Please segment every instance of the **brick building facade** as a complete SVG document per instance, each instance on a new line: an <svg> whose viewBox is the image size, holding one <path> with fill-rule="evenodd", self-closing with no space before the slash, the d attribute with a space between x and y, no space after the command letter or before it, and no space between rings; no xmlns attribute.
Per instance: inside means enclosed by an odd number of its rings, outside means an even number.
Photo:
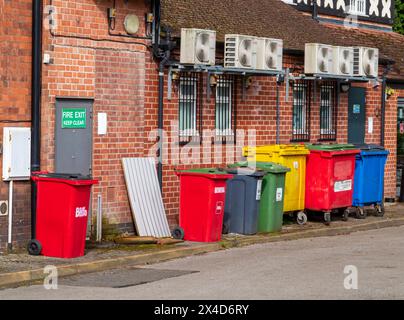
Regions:
<svg viewBox="0 0 404 320"><path fill-rule="evenodd" d="M90 172L101 183L93 189L92 206L94 217L98 196L102 198L106 232L135 232L122 169L121 159L125 157L155 156L158 109L158 62L152 55L149 38L150 28L143 17L151 11L151 1L138 0L128 1L116 0L116 18L112 21L108 19L108 8L112 8L114 2L107 0L66 1L58 0L46 0L44 6L43 52L51 59L43 64L42 81L41 170L54 171L57 158L55 135L58 124L57 111L65 102L80 104L84 102L92 104L92 142L89 150L84 151L92 154ZM231 82L229 98L232 105L232 133L243 130L245 135L228 137L228 143L217 143L223 138L215 136L217 109L217 83L224 79L211 79L201 73L177 73L170 87L167 69L165 75L164 116L164 128L168 134L165 138L163 174L163 198L170 225L178 224L179 187L175 169L219 166L241 159L241 147L248 144L248 130L256 130L256 145L276 143L277 85L276 77L256 76L246 79L241 75L234 75L226 79ZM346 39L343 31L317 22L294 8L277 0L273 0L264 5L259 1L251 1L250 11L245 13L240 9L244 1L235 1L230 9L212 0L203 1L204 10L199 1L169 1L162 1L162 24L170 27L177 42L181 26L212 29L218 32L218 57L223 53L222 43L225 33L237 33L280 38L285 42L284 64L296 77L303 72L305 42L316 42L351 46L354 40L357 45L365 45L364 40ZM0 25L1 37L9 41L7 46L3 40L0 46L4 58L0 63L0 106L0 120L25 120L30 111L30 44L31 1L4 2L0 3L0 14L15 15L15 19L2 20ZM196 127L201 135L203 130L210 129L213 134L211 141L205 144L193 143L187 145L181 144L178 129L181 79L190 79L195 83ZM386 102L385 145L391 153L387 167L385 197L396 198L397 97L402 93L398 90ZM311 111L305 120L308 129L304 142L319 142L324 134L321 128L321 88L332 86L339 91L339 84L332 80L315 83L307 82L311 98L306 107ZM288 98L286 81L279 83L280 142L286 144L294 141L294 89L296 82L290 81ZM29 183L20 183L15 192L15 208L14 243L24 244L29 237L30 216ZM366 116L374 119L374 127L371 134L366 127L366 142L379 144L381 140L381 106L382 86L369 83L353 83L352 87L366 87ZM335 125L327 142L347 143L348 139L348 93L339 93L339 104L333 99ZM124 20L129 13L139 17L140 27L135 37L129 37L124 28ZM211 160L200 164L194 153L194 163L184 164L191 158L182 156L199 150L211 151ZM7 217L0 217L0 249L5 246L7 235ZM98 113L106 113L108 119L107 134L98 134ZM382 51L380 74L393 57ZM218 147L227 148L231 157L216 152ZM2 201L7 192L7 183L1 183ZM9 23L14 23L13 34L7 34ZM293 25L285 25L285 16L294 21ZM179 49L175 49L171 60L176 60ZM404 78L403 74L395 70L397 78ZM228 14L228 9L239 13L234 16ZM200 16L197 12L205 12L206 16ZM261 16L262 12L268 13L269 17ZM208 95L209 85L212 92Z"/></svg>
<svg viewBox="0 0 404 320"><path fill-rule="evenodd" d="M31 97L31 27L32 23L31 14L32 1L24 0L20 1L0 1L0 110L0 141L3 142L3 128L11 126L14 127L30 127ZM13 230L15 242L26 243L30 235L30 184L26 182L17 182L14 187L14 225ZM8 215L0 216L0 249L3 249L7 243ZM9 183L0 181L0 201L8 201ZM0 169L2 173L2 161L0 161Z"/></svg>

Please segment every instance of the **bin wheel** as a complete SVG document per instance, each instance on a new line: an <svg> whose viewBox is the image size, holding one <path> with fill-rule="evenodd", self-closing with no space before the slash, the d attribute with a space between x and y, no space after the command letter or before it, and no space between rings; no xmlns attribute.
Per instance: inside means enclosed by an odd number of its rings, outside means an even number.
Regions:
<svg viewBox="0 0 404 320"><path fill-rule="evenodd" d="M378 217L383 217L385 214L385 209L384 205L376 205L375 208L375 215Z"/></svg>
<svg viewBox="0 0 404 320"><path fill-rule="evenodd" d="M349 220L349 216L350 212L349 209L345 209L343 212L342 216L342 220L346 222L347 221Z"/></svg>
<svg viewBox="0 0 404 320"><path fill-rule="evenodd" d="M325 212L324 215L324 220L326 225L330 225L331 223L331 212Z"/></svg>
<svg viewBox="0 0 404 320"><path fill-rule="evenodd" d="M42 246L40 242L38 240L34 239L33 239L29 241L27 248L29 254L33 256L39 256L42 250Z"/></svg>
<svg viewBox="0 0 404 320"><path fill-rule="evenodd" d="M223 224L222 233L225 234L229 234L229 228L228 224Z"/></svg>
<svg viewBox="0 0 404 320"><path fill-rule="evenodd" d="M296 220L298 225L305 225L307 223L308 219L307 214L304 212L302 211L297 213L297 217Z"/></svg>
<svg viewBox="0 0 404 320"><path fill-rule="evenodd" d="M175 239L179 240L183 240L184 238L184 230L180 227L178 226L174 228L172 232L172 237Z"/></svg>
<svg viewBox="0 0 404 320"><path fill-rule="evenodd" d="M356 210L356 218L359 219L366 219L367 215L367 213L365 209L361 207L357 207Z"/></svg>

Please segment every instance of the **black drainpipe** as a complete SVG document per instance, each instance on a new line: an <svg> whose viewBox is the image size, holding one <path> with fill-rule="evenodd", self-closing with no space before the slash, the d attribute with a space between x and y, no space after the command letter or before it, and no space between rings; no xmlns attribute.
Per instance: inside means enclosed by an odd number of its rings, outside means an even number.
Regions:
<svg viewBox="0 0 404 320"><path fill-rule="evenodd" d="M316 21L318 21L318 11L317 0L312 0L313 7L312 12L312 19Z"/></svg>
<svg viewBox="0 0 404 320"><path fill-rule="evenodd" d="M276 86L276 144L279 145L280 143L280 95L280 91L279 87L280 85L279 76L277 77Z"/></svg>
<svg viewBox="0 0 404 320"><path fill-rule="evenodd" d="M392 65L394 63L388 63L384 70L382 77L382 83L381 104L381 138L380 143L381 141L381 146L385 147L385 120L386 98L387 80L387 76L390 71L391 71Z"/></svg>
<svg viewBox="0 0 404 320"><path fill-rule="evenodd" d="M42 0L33 0L32 25L32 86L31 117L32 123L31 132L31 172L40 171L40 134L41 112L41 77L42 55ZM35 240L36 234L36 185L32 181L31 186L31 238Z"/></svg>
<svg viewBox="0 0 404 320"><path fill-rule="evenodd" d="M158 145L159 149L158 154L158 160L157 171L160 188L162 193L163 187L163 145L164 139L163 135L164 123L164 74L165 68L170 59L171 51L175 45L171 40L171 31L167 28L161 28L161 0L155 0L154 5L155 19L154 23L153 46L153 53L156 59L160 61L158 70L159 74L158 111L158 120L159 140ZM165 33L164 39L161 39L162 30Z"/></svg>
<svg viewBox="0 0 404 320"><path fill-rule="evenodd" d="M386 97L386 76L387 75L383 74L382 83L382 88L381 107L381 146L385 147L385 117Z"/></svg>
<svg viewBox="0 0 404 320"><path fill-rule="evenodd" d="M163 153L164 131L163 133L164 125L164 73L165 67L170 57L170 51L166 51L159 64L159 83L158 106L158 119L159 141L158 168L158 176L161 192L163 189Z"/></svg>

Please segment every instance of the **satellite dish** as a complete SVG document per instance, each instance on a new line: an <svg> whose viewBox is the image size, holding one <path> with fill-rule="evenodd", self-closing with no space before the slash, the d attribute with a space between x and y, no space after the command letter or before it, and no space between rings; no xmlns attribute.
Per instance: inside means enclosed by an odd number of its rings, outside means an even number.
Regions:
<svg viewBox="0 0 404 320"><path fill-rule="evenodd" d="M132 14L128 14L125 18L124 24L125 30L127 33L132 35L137 33L139 31L140 23L139 19L136 15Z"/></svg>

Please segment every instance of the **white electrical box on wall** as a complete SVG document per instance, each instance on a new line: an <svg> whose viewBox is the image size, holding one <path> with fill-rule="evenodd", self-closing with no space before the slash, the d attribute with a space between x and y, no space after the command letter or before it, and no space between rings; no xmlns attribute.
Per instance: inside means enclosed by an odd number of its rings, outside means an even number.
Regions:
<svg viewBox="0 0 404 320"><path fill-rule="evenodd" d="M3 181L20 180L29 180L31 173L31 128L11 127L6 127L3 131Z"/></svg>

